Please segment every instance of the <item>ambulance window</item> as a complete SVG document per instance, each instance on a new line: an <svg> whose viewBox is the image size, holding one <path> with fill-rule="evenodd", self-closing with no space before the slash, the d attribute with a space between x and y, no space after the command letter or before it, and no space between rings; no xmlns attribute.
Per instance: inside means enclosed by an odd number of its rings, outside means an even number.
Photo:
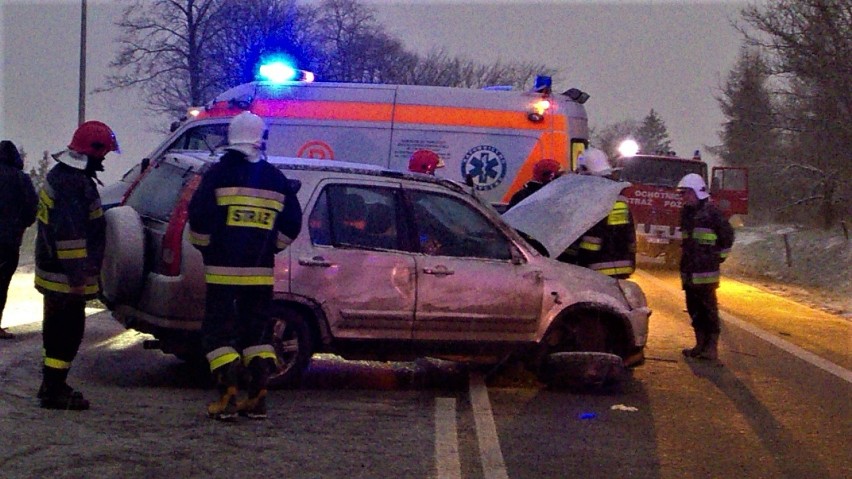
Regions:
<svg viewBox="0 0 852 479"><path fill-rule="evenodd" d="M212 151L227 144L227 124L211 124L195 127L190 129L185 132L169 146L168 150Z"/></svg>

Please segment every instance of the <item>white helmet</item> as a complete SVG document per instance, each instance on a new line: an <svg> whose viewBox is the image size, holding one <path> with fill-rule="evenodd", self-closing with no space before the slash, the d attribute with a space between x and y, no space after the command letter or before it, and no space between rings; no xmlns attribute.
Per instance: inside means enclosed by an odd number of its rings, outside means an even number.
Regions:
<svg viewBox="0 0 852 479"><path fill-rule="evenodd" d="M692 189L695 193L697 198L701 200L708 198L710 195L708 191L707 186L703 178L699 174L691 173L684 176L677 185L677 189L686 188Z"/></svg>
<svg viewBox="0 0 852 479"><path fill-rule="evenodd" d="M258 149L262 148L265 138L266 126L264 120L257 115L247 111L244 111L231 120L228 131L228 137L229 145L234 146L253 146Z"/></svg>
<svg viewBox="0 0 852 479"><path fill-rule="evenodd" d="M606 154L602 150L594 148L588 148L578 158L578 172L582 174L589 174L597 176L605 176L611 174L613 170L612 169Z"/></svg>

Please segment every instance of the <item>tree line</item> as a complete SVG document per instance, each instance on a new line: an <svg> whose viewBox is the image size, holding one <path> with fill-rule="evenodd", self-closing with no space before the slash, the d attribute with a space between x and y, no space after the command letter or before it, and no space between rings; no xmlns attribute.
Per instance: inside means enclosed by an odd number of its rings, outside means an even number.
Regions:
<svg viewBox="0 0 852 479"><path fill-rule="evenodd" d="M266 55L283 52L322 81L434 85L476 88L501 84L527 89L537 74L557 75L559 70L524 61L484 64L436 48L424 55L411 52L376 20L374 10L356 0L325 0L309 4L296 0L137 0L126 8L119 23L121 29L120 48L102 91L133 87L142 89L148 110L180 117L189 106L203 105L224 89L255 79L255 68ZM727 165L749 167L752 218L770 220L804 221L816 218L827 228L850 215L852 129L849 125L852 84L852 0L779 0L744 7L738 27L744 38L738 61L719 88L717 100L725 119L719 133L720 143L708 148ZM592 130L592 143L614 156L618 142L630 135L648 152L668 153L672 149L665 122L653 108L643 120L626 120Z"/></svg>

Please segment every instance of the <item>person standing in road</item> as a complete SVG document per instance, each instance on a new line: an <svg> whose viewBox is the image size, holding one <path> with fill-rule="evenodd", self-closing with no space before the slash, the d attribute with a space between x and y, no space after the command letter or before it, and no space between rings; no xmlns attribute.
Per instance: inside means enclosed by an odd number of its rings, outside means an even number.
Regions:
<svg viewBox="0 0 852 479"><path fill-rule="evenodd" d="M692 173L683 177L677 186L683 197L684 206L681 213L682 252L680 266L682 284L685 294L687 309L696 338L696 347L682 350L683 356L701 359L714 360L718 358L718 340L721 332L716 292L720 279L720 265L726 258L734 242L734 230L718 208L709 201L710 196L704 179L699 175Z"/></svg>
<svg viewBox="0 0 852 479"><path fill-rule="evenodd" d="M85 326L85 305L87 300L96 298L99 288L99 277L105 242L105 223L99 195L95 184L97 171L103 171L103 161L108 153L120 149L111 128L99 121L86 121L77 128L67 149L52 156L58 163L48 173L39 195L37 218L38 224L35 252L35 288L44 295L43 308L43 337L44 353L43 380L37 395L41 407L51 409L84 410L89 408L89 401L66 383L69 371L83 338Z"/></svg>
<svg viewBox="0 0 852 479"><path fill-rule="evenodd" d="M635 271L636 253L636 238L635 227L626 197L619 196L614 203L608 215L599 221L557 258L558 260L582 266L615 278L626 279ZM606 178L613 181L613 170L605 153L600 149L590 148L581 154L578 160L578 174Z"/></svg>
<svg viewBox="0 0 852 479"><path fill-rule="evenodd" d="M266 398L268 377L276 366L277 356L271 342L270 310L273 293L274 255L288 246L297 236L301 228L302 211L294 188L282 172L262 158L266 127L262 118L249 112L244 112L233 118L229 126L226 153L205 174L189 205L190 242L201 251L205 263L206 297L205 313L202 325L202 341L220 396L207 406L208 417L229 422L240 415L255 419L267 418ZM239 380L249 376L247 398L237 400Z"/></svg>
<svg viewBox="0 0 852 479"><path fill-rule="evenodd" d="M8 291L11 280L18 266L22 238L26 229L34 223L37 209L38 199L31 179L23 170L23 161L15 145L9 140L0 141L0 321L6 304ZM0 339L13 339L15 335L0 327Z"/></svg>
<svg viewBox="0 0 852 479"><path fill-rule="evenodd" d="M533 178L528 182L510 198L507 209L510 209L519 203L523 200L539 190L559 175L561 171L559 163L551 159L544 159L533 165Z"/></svg>

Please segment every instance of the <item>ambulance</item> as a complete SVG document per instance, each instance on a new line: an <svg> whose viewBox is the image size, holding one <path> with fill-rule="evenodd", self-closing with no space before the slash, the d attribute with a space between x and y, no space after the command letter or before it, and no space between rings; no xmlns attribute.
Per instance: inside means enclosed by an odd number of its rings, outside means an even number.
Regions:
<svg viewBox="0 0 852 479"><path fill-rule="evenodd" d="M154 163L167 152L216 150L226 144L227 125L233 116L247 109L265 119L269 128L266 149L268 155L359 162L401 171L407 170L410 156L417 150L429 150L439 155L444 166L435 175L471 186L479 197L500 209L531 177L534 164L543 159L555 159L566 169L574 169L577 156L588 146L589 128L584 104L589 95L575 88L554 95L549 77L537 77L535 87L528 92L501 87L475 89L429 86L316 82L311 74L280 66L260 70L265 79L239 85L220 94L204 107L191 109L185 120L174 124L172 134L147 160ZM276 75L283 67L288 73Z"/></svg>

